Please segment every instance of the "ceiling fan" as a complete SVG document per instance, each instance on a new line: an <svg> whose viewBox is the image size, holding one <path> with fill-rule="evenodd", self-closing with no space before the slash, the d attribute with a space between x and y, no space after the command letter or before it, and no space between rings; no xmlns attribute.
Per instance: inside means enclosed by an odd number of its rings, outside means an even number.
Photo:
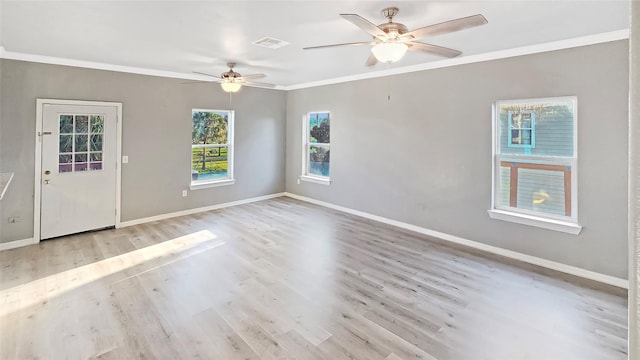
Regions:
<svg viewBox="0 0 640 360"><path fill-rule="evenodd" d="M344 18L373 36L373 41L346 43L302 48L306 50L333 47L368 45L372 46L372 53L366 62L366 66L372 66L380 62L394 62L399 60L403 57L407 50L423 52L451 58L461 55L460 51L430 44L414 41L421 38L448 33L486 24L488 22L484 16L479 14L448 21L420 28L410 31L404 24L393 22L393 17L397 15L400 10L396 7L389 7L382 10L382 14L389 22L377 25L356 14L339 14Z"/></svg>
<svg viewBox="0 0 640 360"><path fill-rule="evenodd" d="M258 74L242 75L232 69L236 66L236 62L228 62L227 65L230 69L227 71L222 73L219 77L211 74L201 72L193 71L194 73L211 77L217 79L216 82L220 83L223 90L227 92L235 92L239 91L242 85L246 85L271 88L275 85L267 83L252 81L255 79L260 79L267 76L263 74Z"/></svg>

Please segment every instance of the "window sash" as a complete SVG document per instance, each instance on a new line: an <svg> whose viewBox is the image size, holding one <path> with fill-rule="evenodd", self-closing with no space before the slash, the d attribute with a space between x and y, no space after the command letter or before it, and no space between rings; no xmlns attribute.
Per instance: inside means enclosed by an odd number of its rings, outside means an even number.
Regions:
<svg viewBox="0 0 640 360"><path fill-rule="evenodd" d="M192 144L192 149L203 148L209 148L226 147L230 147L230 145L228 144Z"/></svg>
<svg viewBox="0 0 640 360"><path fill-rule="evenodd" d="M217 149L227 148L227 174L225 177L213 179L203 179L193 180L193 172L192 174L191 185L201 184L214 183L233 179L233 164L232 147L227 144L206 144L202 145L192 145L192 149ZM192 165L192 170L194 170L193 167L193 162Z"/></svg>
<svg viewBox="0 0 640 360"><path fill-rule="evenodd" d="M331 177L313 173L311 173L310 169L311 165L310 156L310 150L312 146L316 147L320 147L324 148L328 150L330 149L330 144L324 143L307 143L305 147L305 171L303 175L308 176L321 178L325 179L329 179ZM329 163L330 165L330 160Z"/></svg>
<svg viewBox="0 0 640 360"><path fill-rule="evenodd" d="M503 155L498 153L494 159L494 176L495 180L493 200L494 204L493 208L497 210L502 210L565 221L569 220L573 221L577 221L577 173L576 169L577 163L577 158L562 158L558 157L552 158ZM519 169L541 170L563 172L563 186L565 211L565 215L560 215L542 211L538 211L517 207L518 185L518 179ZM503 205L500 198L502 194L500 171L509 163L517 163L516 167L510 165L509 197L509 205Z"/></svg>

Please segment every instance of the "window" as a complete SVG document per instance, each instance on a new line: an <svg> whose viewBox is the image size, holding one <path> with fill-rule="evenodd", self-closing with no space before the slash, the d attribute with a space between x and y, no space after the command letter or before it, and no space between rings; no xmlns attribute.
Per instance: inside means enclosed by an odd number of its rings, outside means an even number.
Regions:
<svg viewBox="0 0 640 360"><path fill-rule="evenodd" d="M59 152L58 156L59 162L58 173L88 171L102 170L102 156L104 121L104 115L83 115L59 114Z"/></svg>
<svg viewBox="0 0 640 360"><path fill-rule="evenodd" d="M577 100L574 96L557 98L499 101L494 104L494 144L493 207L490 213L490 217L577 234L580 230L577 217Z"/></svg>
<svg viewBox="0 0 640 360"><path fill-rule="evenodd" d="M213 110L193 109L192 113L191 184L191 190L208 187L233 184L233 128L234 112L226 110Z"/></svg>
<svg viewBox="0 0 640 360"><path fill-rule="evenodd" d="M330 183L330 112L310 112L303 120L303 172L301 178L303 180L329 185Z"/></svg>
<svg viewBox="0 0 640 360"><path fill-rule="evenodd" d="M508 138L507 147L514 147L535 148L535 111L529 110L511 110L507 112L508 116L507 120L508 124Z"/></svg>

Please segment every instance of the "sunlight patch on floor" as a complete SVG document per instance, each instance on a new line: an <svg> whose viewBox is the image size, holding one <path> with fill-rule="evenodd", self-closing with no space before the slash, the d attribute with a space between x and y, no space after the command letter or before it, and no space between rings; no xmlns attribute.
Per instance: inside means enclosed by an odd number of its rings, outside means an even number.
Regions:
<svg viewBox="0 0 640 360"><path fill-rule="evenodd" d="M24 284L0 291L0 316L4 316L60 295L119 272L136 267L141 266L140 270L137 274L149 271L185 258L227 244L220 240L212 242L218 237L209 230L202 230L170 240L99 261L55 274ZM154 263L152 267L142 266ZM189 255L184 253L190 251Z"/></svg>

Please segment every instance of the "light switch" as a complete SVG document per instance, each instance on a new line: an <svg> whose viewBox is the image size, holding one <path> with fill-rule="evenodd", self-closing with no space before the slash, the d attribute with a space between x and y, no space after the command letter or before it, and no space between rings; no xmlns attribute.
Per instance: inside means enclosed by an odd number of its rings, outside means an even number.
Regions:
<svg viewBox="0 0 640 360"><path fill-rule="evenodd" d="M122 156L122 163L126 163L124 164L128 163L128 156Z"/></svg>

